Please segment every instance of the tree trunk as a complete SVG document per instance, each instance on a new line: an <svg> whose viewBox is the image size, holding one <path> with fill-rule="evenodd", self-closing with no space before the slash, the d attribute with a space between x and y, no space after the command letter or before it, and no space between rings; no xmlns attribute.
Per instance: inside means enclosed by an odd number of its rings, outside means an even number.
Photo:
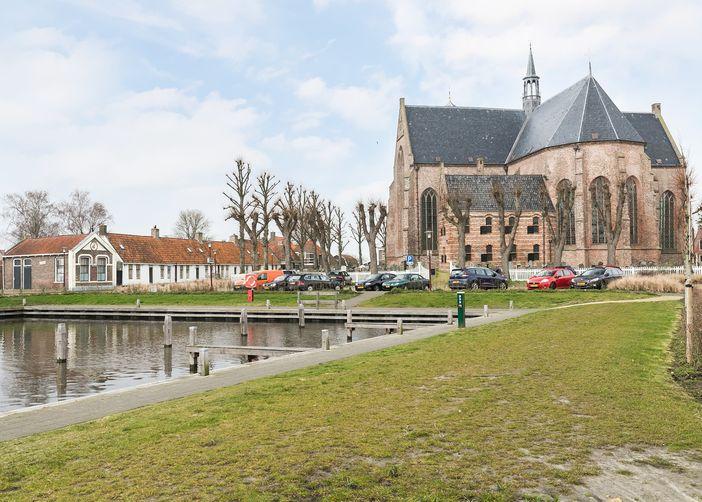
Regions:
<svg viewBox="0 0 702 502"><path fill-rule="evenodd" d="M268 271L270 263L269 256L269 250L268 229L264 227L264 233L262 241L263 249L263 254L264 268Z"/></svg>
<svg viewBox="0 0 702 502"><path fill-rule="evenodd" d="M370 262L369 265L370 273L373 274L379 273L378 272L377 249L376 246L369 243L369 258Z"/></svg>
<svg viewBox="0 0 702 502"><path fill-rule="evenodd" d="M457 230L458 232L458 268L464 268L466 259L465 252L465 225L462 221L458 226Z"/></svg>
<svg viewBox="0 0 702 502"><path fill-rule="evenodd" d="M288 233L284 235L284 239L283 244L284 244L285 264L285 269L292 269L291 262L291 246L292 242L291 235Z"/></svg>

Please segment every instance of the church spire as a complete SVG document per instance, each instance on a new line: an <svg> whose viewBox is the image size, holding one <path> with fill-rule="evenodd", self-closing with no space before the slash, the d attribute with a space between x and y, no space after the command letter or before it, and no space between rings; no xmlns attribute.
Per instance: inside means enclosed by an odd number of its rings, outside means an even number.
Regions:
<svg viewBox="0 0 702 502"><path fill-rule="evenodd" d="M536 73L535 68L531 44L529 45L529 55L526 74L523 80L523 109L528 116L534 109L540 105L541 101L539 86L539 78Z"/></svg>

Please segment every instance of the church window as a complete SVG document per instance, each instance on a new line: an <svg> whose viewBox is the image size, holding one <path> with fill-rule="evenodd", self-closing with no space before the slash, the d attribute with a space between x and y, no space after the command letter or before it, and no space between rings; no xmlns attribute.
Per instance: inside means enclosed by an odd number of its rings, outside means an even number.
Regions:
<svg viewBox="0 0 702 502"><path fill-rule="evenodd" d="M628 205L629 225L629 230L630 244L638 244L638 207L636 179L630 176L626 183Z"/></svg>
<svg viewBox="0 0 702 502"><path fill-rule="evenodd" d="M660 228L660 236L661 248L666 251L671 250L675 250L675 220L674 216L675 206L675 198L672 192L667 191L662 194L660 205L660 218L659 222Z"/></svg>
<svg viewBox="0 0 702 502"><path fill-rule="evenodd" d="M611 212L609 184L606 178L601 176L594 179L590 186L592 211L591 220L592 244L602 244L606 243L606 223L610 216L609 212Z"/></svg>
<svg viewBox="0 0 702 502"><path fill-rule="evenodd" d="M421 247L423 251L429 250L433 251L437 249L437 197L436 193L433 189L429 188L422 193L420 208L421 213L420 236Z"/></svg>
<svg viewBox="0 0 702 502"><path fill-rule="evenodd" d="M574 204L570 204L570 209L566 211L566 204L570 191L573 189L571 183L568 179L563 179L558 183L557 188L556 219L557 229L565 233L565 245L573 245L576 243L575 234L575 217Z"/></svg>

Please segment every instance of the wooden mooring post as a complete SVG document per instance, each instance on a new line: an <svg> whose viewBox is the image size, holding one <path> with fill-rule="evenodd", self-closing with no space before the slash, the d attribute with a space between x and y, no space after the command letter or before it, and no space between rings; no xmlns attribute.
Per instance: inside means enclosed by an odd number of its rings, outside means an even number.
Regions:
<svg viewBox="0 0 702 502"><path fill-rule="evenodd" d="M56 328L55 333L55 338L56 360L57 363L67 363L68 347L68 337L65 323L59 323Z"/></svg>
<svg viewBox="0 0 702 502"><path fill-rule="evenodd" d="M453 323L453 314L451 309L448 309L447 312L447 323L448 325L452 325Z"/></svg>
<svg viewBox="0 0 702 502"><path fill-rule="evenodd" d="M192 373L196 373L198 369L198 352L189 352L189 371ZM197 326L189 326L189 336L188 345L193 346L197 345Z"/></svg>
<svg viewBox="0 0 702 502"><path fill-rule="evenodd" d="M483 310L483 317L487 317L489 316L489 312L488 305L484 305Z"/></svg>
<svg viewBox="0 0 702 502"><path fill-rule="evenodd" d="M301 302L301 293L299 289L297 292L297 304L299 305Z"/></svg>
<svg viewBox="0 0 702 502"><path fill-rule="evenodd" d="M513 310L514 306L513 300L510 300L509 303L509 310Z"/></svg>
<svg viewBox="0 0 702 502"><path fill-rule="evenodd" d="M330 345L329 330L327 329L323 329L321 333L322 339L322 349L325 350L330 350Z"/></svg>
<svg viewBox="0 0 702 502"><path fill-rule="evenodd" d="M320 307L320 293L318 290L316 293L316 309L318 310Z"/></svg>
<svg viewBox="0 0 702 502"><path fill-rule="evenodd" d="M346 310L346 301L347 300L343 299L341 301L341 308L342 310Z"/></svg>
<svg viewBox="0 0 702 502"><path fill-rule="evenodd" d="M339 292L337 289L335 292L334 308L337 309L339 304Z"/></svg>
<svg viewBox="0 0 702 502"><path fill-rule="evenodd" d="M141 304L141 300L137 298L136 301L136 308L140 308Z"/></svg>
<svg viewBox="0 0 702 502"><path fill-rule="evenodd" d="M346 310L346 322L348 327L347 336L347 342L351 342L353 337L353 332L354 328L351 326L353 317L351 308L350 310Z"/></svg>
<svg viewBox="0 0 702 502"><path fill-rule="evenodd" d="M401 319L397 319L397 326L396 331L398 335L403 335L403 320Z"/></svg>
<svg viewBox="0 0 702 502"><path fill-rule="evenodd" d="M266 308L269 309L271 308L271 303L269 299L267 299L266 302Z"/></svg>
<svg viewBox="0 0 702 502"><path fill-rule="evenodd" d="M240 325L242 337L244 335L248 335L248 313L245 307L241 309L240 318Z"/></svg>
<svg viewBox="0 0 702 502"><path fill-rule="evenodd" d="M23 298L22 301L22 305L24 308L27 304L26 298Z"/></svg>
<svg viewBox="0 0 702 502"><path fill-rule="evenodd" d="M163 332L164 337L163 338L163 343L164 347L172 347L172 332L173 328L172 323L172 319L171 315L166 314L164 319Z"/></svg>
<svg viewBox="0 0 702 502"><path fill-rule="evenodd" d="M305 327L305 310L304 305L300 303L298 306L298 313L299 327Z"/></svg>
<svg viewBox="0 0 702 502"><path fill-rule="evenodd" d="M208 350L209 349L205 348L200 349L199 374L202 376L208 376L210 372L210 363Z"/></svg>

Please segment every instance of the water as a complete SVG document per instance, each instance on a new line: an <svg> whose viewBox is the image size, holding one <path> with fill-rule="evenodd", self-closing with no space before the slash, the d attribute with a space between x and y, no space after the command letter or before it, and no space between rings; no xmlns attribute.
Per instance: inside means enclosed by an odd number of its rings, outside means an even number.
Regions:
<svg viewBox="0 0 702 502"><path fill-rule="evenodd" d="M164 349L162 323L145 321L67 321L69 347L67 364L58 365L55 361L54 334L58 321L8 321L0 322L0 412L108 391L189 374L188 357L185 349L188 339L188 326L198 326L198 345L242 345L239 323L207 322L173 322L173 349ZM305 328L299 328L295 322L263 323L250 322L246 344L255 346L304 347L321 347L321 329L329 329L332 344L345 342L346 333L342 322L333 324L309 322ZM212 370L243 363L238 356L212 356ZM354 340L382 334L382 330L356 329Z"/></svg>

